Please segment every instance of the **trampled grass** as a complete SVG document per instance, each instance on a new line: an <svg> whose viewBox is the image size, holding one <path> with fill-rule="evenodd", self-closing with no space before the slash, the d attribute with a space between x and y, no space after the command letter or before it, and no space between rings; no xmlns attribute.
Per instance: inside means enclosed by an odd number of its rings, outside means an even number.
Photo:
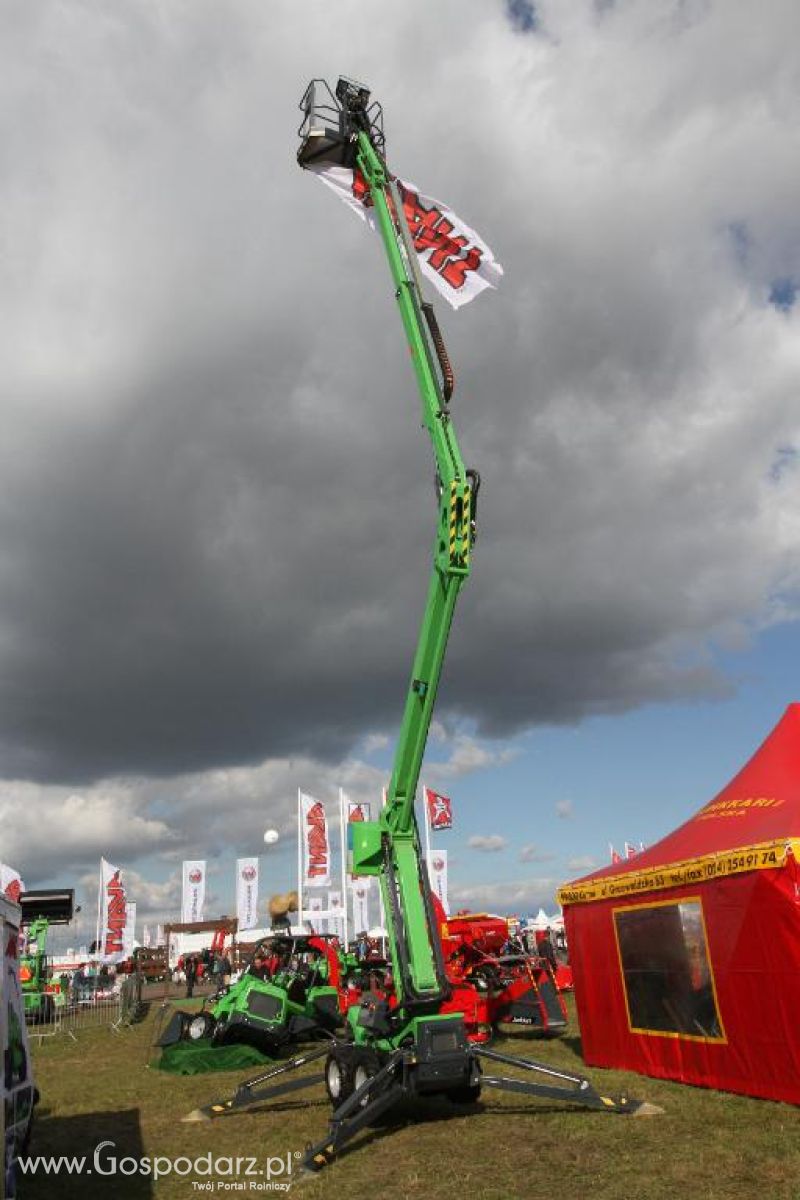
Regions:
<svg viewBox="0 0 800 1200"><path fill-rule="evenodd" d="M664 1107L664 1115L642 1119L612 1116L487 1090L480 1104L467 1113L442 1100L427 1103L422 1121L406 1113L389 1125L363 1132L334 1165L315 1178L299 1180L293 1154L324 1135L330 1110L322 1086L253 1111L198 1124L180 1123L185 1113L231 1091L242 1078L242 1072L189 1077L170 1076L148 1067L155 1012L141 1024L118 1033L98 1029L81 1035L78 1043L61 1039L33 1049L41 1102L31 1154L86 1156L91 1175L38 1174L23 1181L22 1200L112 1197L165 1200L211 1195L279 1195L262 1189L265 1177L229 1173L229 1159L254 1157L259 1170L269 1157L290 1156L292 1190L305 1198L381 1196L385 1200L474 1200L510 1200L539 1194L563 1200L617 1200L621 1197L656 1200L686 1196L710 1200L800 1200L800 1108L663 1082L626 1073L583 1068L577 1034L549 1042L519 1034L497 1043L512 1052L588 1075L603 1092L632 1095ZM154 1183L151 1176L102 1175L91 1161L98 1143L114 1142L100 1153L99 1171L109 1170L111 1156L211 1157L217 1161L210 1174L166 1175Z"/></svg>

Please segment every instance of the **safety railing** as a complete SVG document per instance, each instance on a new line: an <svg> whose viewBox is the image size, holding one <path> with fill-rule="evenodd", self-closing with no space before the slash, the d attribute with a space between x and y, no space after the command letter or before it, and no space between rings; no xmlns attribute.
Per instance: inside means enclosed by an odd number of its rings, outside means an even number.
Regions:
<svg viewBox="0 0 800 1200"><path fill-rule="evenodd" d="M63 998L57 993L50 991L36 991L24 990L23 995L24 1010L29 1039L36 1037L40 1044L46 1038L52 1037L61 1032L64 1007Z"/></svg>
<svg viewBox="0 0 800 1200"><path fill-rule="evenodd" d="M40 1043L47 1037L63 1034L76 1040L81 1032L104 1027L117 1031L134 1023L142 1012L142 980L136 974L108 982L97 978L73 980L65 991L58 993L27 993L25 1001L26 1020L29 1037L35 1037Z"/></svg>

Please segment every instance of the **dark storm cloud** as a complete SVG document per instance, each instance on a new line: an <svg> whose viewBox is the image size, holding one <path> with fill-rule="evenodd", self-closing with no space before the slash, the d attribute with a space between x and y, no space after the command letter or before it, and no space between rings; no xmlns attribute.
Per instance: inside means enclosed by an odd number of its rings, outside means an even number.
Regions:
<svg viewBox="0 0 800 1200"><path fill-rule="evenodd" d="M484 475L475 570L457 618L439 710L493 735L668 698L725 693L708 645L768 619L797 549L795 472L768 477L777 446L794 442L792 319L765 302L797 227L783 116L748 110L751 95L788 96L778 24L770 41L776 60L750 47L735 77L716 65L714 16L688 29L670 25L670 57L655 37L630 50L639 17L615 12L601 67L589 10L562 27L551 5L535 9L554 38L519 38L499 5L443 4L423 40L410 11L366 17L362 7L240 3L221 11L211 3L19 8L8 40L4 116L7 275L2 310L6 365L0 513L0 743L5 777L84 781L131 772L158 776L298 754L336 760L362 735L398 720L424 597L435 518L429 449L419 430L413 386L379 243L293 162L296 102L310 74L344 70L367 78L383 101L396 169L447 200L490 241L507 272L502 287L454 317L442 315L460 382L454 409L465 455ZM724 230L746 223L755 248L746 265L735 258ZM732 16L724 36L750 46ZM438 37L457 19L462 38Z"/></svg>

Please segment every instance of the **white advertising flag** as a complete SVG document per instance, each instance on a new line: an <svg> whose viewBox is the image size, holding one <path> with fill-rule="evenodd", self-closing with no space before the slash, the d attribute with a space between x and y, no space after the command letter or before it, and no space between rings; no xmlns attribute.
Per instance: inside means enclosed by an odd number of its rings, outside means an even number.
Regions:
<svg viewBox="0 0 800 1200"><path fill-rule="evenodd" d="M99 956L105 960L116 961L125 957L125 936L127 921L127 904L121 869L101 858L100 921Z"/></svg>
<svg viewBox="0 0 800 1200"><path fill-rule="evenodd" d="M163 946L165 941L164 936L164 932L162 924L158 924L156 928L155 941L155 946Z"/></svg>
<svg viewBox="0 0 800 1200"><path fill-rule="evenodd" d="M459 308L487 288L496 288L504 270L484 240L443 203L420 193L416 185L396 179L406 219L422 272L453 308ZM376 219L368 187L359 170L327 164L308 167L374 230L376 226Z"/></svg>
<svg viewBox="0 0 800 1200"><path fill-rule="evenodd" d="M4 896L15 903L18 903L20 894L25 891L25 887L20 875L16 870L0 862L0 894Z"/></svg>
<svg viewBox="0 0 800 1200"><path fill-rule="evenodd" d="M123 951L126 958L130 957L133 953L135 937L136 907L136 902L126 902L126 922L123 940Z"/></svg>
<svg viewBox="0 0 800 1200"><path fill-rule="evenodd" d="M338 937L341 942L344 938L344 910L341 891L330 891L328 894L328 907L330 915L328 923L328 932Z"/></svg>
<svg viewBox="0 0 800 1200"><path fill-rule="evenodd" d="M314 933L318 933L327 932L327 923L321 915L324 911L323 898L320 896L310 896L307 902L305 913Z"/></svg>
<svg viewBox="0 0 800 1200"><path fill-rule="evenodd" d="M304 887L331 886L331 851L326 811L322 803L301 792L300 803L301 838L303 861L303 883Z"/></svg>
<svg viewBox="0 0 800 1200"><path fill-rule="evenodd" d="M236 868L236 907L239 930L247 930L257 927L258 922L257 909L258 901L259 859L255 857L237 859Z"/></svg>
<svg viewBox="0 0 800 1200"><path fill-rule="evenodd" d="M144 925L142 933L142 946L145 948L151 948L151 934L150 929L148 925Z"/></svg>
<svg viewBox="0 0 800 1200"><path fill-rule="evenodd" d="M187 923L199 922L203 920L205 892L206 864L205 860L184 860L183 865L182 888L182 922Z"/></svg>
<svg viewBox="0 0 800 1200"><path fill-rule="evenodd" d="M438 897L447 915L449 911L448 902L448 884L447 851L433 850L431 860L431 873L430 882L432 890Z"/></svg>
<svg viewBox="0 0 800 1200"><path fill-rule="evenodd" d="M369 889L370 877L360 877L352 884L353 918L353 930L356 936L369 930L370 926L369 919Z"/></svg>

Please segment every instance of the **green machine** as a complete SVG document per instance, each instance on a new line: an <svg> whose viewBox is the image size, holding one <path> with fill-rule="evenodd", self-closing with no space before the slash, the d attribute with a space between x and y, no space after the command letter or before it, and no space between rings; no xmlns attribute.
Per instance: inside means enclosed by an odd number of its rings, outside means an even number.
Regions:
<svg viewBox="0 0 800 1200"><path fill-rule="evenodd" d="M418 386L422 423L431 440L435 462L438 517L431 577L384 808L378 821L351 823L348 833L353 873L379 877L389 939L397 1006L368 996L348 1013L352 1042L335 1045L326 1064L327 1091L335 1102L346 1098L388 1056L402 1058L401 1047L414 1046L417 1061L410 1077L418 1090L446 1090L452 1095L473 1099L479 1091L479 1064L466 1053L467 1039L461 1014L438 1012L450 993L427 874L422 861L415 818L416 791L457 599L469 573L475 529L479 474L465 468L450 414L453 374L432 305L425 300L414 247L398 185L386 166L381 112L365 87L340 78L334 96L322 81L312 81L301 104L305 115L298 161L305 169L324 163L356 169L366 186L383 243Z"/></svg>
<svg viewBox="0 0 800 1200"><path fill-rule="evenodd" d="M288 1044L329 1035L342 1024L341 1010L343 1006L342 968L337 940L327 935L297 935L276 933L258 941L240 978L204 1002L201 1011L175 1011L157 1042L162 1048L182 1040L197 1042L208 1039L215 1045L243 1042L273 1056Z"/></svg>
<svg viewBox="0 0 800 1200"><path fill-rule="evenodd" d="M56 1009L65 1007L66 997L60 982L53 979L51 961L47 949L48 932L52 925L68 924L72 919L74 910L74 891L70 889L43 889L21 893L19 900L22 913L21 923L25 936L24 950L20 955L20 983L26 1019L30 1024L43 1024L51 1021Z"/></svg>
<svg viewBox="0 0 800 1200"><path fill-rule="evenodd" d="M188 1119L210 1118L317 1083L316 1074L275 1084L276 1077L325 1055L324 1080L334 1109L327 1138L307 1150L303 1163L312 1171L321 1170L354 1135L409 1097L444 1093L454 1103L474 1103L485 1086L617 1113L642 1113L656 1110L629 1098L600 1096L588 1079L469 1043L461 1013L443 1010L450 996L427 873L424 868L415 816L415 797L457 598L469 574L474 541L479 475L464 466L451 418L453 374L432 306L424 298L417 259L398 184L386 165L381 108L362 85L341 77L334 91L322 80L311 81L303 97L298 162L304 168L334 166L351 170L381 236L418 387L423 425L430 436L435 460L438 518L433 553L433 568L385 804L378 821L351 823L348 833L354 873L379 877L389 936L394 996L365 995L348 1010L348 1036L243 1083L232 1097L191 1113ZM486 1061L512 1066L528 1077L489 1074L484 1068Z"/></svg>

